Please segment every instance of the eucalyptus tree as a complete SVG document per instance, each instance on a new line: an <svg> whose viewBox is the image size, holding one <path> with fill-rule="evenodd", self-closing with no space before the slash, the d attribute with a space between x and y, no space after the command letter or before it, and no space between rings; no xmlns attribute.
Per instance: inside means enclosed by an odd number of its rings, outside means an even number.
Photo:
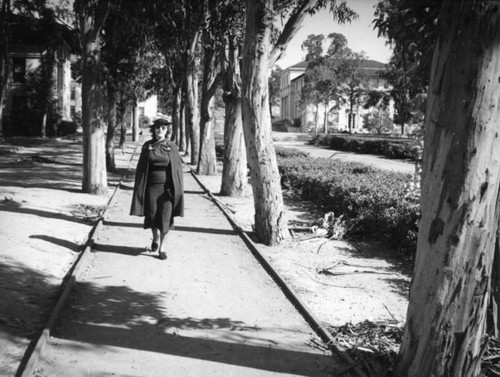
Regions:
<svg viewBox="0 0 500 377"><path fill-rule="evenodd" d="M288 238L288 227L285 213L275 152L271 136L271 122L269 110L268 85L270 70L297 31L307 14L313 13L319 8L329 6L335 18L340 21L347 20L354 15L344 1L324 1L318 0L294 1L246 0L246 22L242 61L242 76L243 120L247 154L250 170L255 212L255 232L259 241L269 245L280 243L284 238ZM277 30L273 21L278 13L286 20L283 29ZM271 42L272 35L276 35L275 43Z"/></svg>
<svg viewBox="0 0 500 377"><path fill-rule="evenodd" d="M2 0L0 12L0 136L2 136L4 132L3 125L3 110L9 84L11 74L10 61L8 57L9 33L9 27L11 15L11 0Z"/></svg>
<svg viewBox="0 0 500 377"><path fill-rule="evenodd" d="M104 194L107 189L107 178L105 160L104 117L103 111L101 54L102 31L105 22L110 10L110 0L95 0L91 1L81 0L75 0L74 7L79 27L82 52L82 116L83 138L83 177L82 188L85 193L96 194Z"/></svg>
<svg viewBox="0 0 500 377"><path fill-rule="evenodd" d="M215 93L219 85L220 79L220 61L223 42L223 33L226 27L226 10L231 8L226 5L224 0L206 0L204 3L204 25L201 38L200 38L203 59L201 90L200 123L200 144L199 157L196 172L202 175L213 175L217 174L216 163L213 115L214 111Z"/></svg>
<svg viewBox="0 0 500 377"><path fill-rule="evenodd" d="M123 120L123 114L117 114L120 109L118 105L122 99L134 106L138 99L144 99L145 85L155 61L149 53L149 45L146 38L148 25L145 9L142 4L134 1L121 1L119 2L112 2L109 15L103 29L102 59L104 67L104 75L107 92L107 118L108 124L106 136L106 165L109 172L115 170L114 151L114 138L118 119Z"/></svg>
<svg viewBox="0 0 500 377"><path fill-rule="evenodd" d="M184 110L185 98L185 85L186 77L185 52L189 43L188 38L190 32L185 33L183 29L187 22L184 1L178 1L167 3L163 1L154 1L150 3L150 11L152 28L151 31L151 38L156 48L162 55L165 61L165 65L153 71L153 85L160 94L171 93L172 101L172 118L173 128L172 139L179 146L179 151L187 153L190 142L189 136L190 132L189 127L194 126L191 123L186 127L183 121L184 117L180 110ZM170 89L166 90L167 85Z"/></svg>
<svg viewBox="0 0 500 377"><path fill-rule="evenodd" d="M199 126L198 87L200 69L200 42L202 29L205 24L203 20L205 16L205 6L197 0L175 0L167 2L159 0L150 2L151 10L150 14L156 30L154 38L160 46L172 75L171 82L181 86L175 90L180 90L184 97L186 139L189 143L190 155L190 162L193 166L198 164L199 154L200 133Z"/></svg>
<svg viewBox="0 0 500 377"><path fill-rule="evenodd" d="M245 2L232 2L232 13L229 19L230 23L225 34L225 43L224 56L222 60L222 77L221 81L223 92L223 99L225 106L224 141L224 152L222 178L220 194L222 195L238 197L246 194L248 190L247 165L245 142L243 131L242 108L241 71L241 58L245 16Z"/></svg>
<svg viewBox="0 0 500 377"><path fill-rule="evenodd" d="M498 127L500 120L500 93L497 79L500 75L500 9L495 1L444 0L437 11L438 28L431 68L426 112L421 203L421 218L418 237L416 258L405 331L396 370L398 376L456 376L464 377L480 375L480 360L489 340L486 331L488 309L491 291L495 252L498 248L500 209L500 139Z"/></svg>

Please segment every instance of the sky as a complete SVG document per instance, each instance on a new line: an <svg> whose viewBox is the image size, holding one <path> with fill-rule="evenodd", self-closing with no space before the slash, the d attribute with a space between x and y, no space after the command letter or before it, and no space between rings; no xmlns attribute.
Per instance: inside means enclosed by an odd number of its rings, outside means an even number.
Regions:
<svg viewBox="0 0 500 377"><path fill-rule="evenodd" d="M288 45L283 56L277 61L277 65L284 69L305 59L306 52L301 49L301 45L308 35L313 34L323 34L325 37L332 32L340 33L344 35L348 41L348 45L353 51L358 52L365 51L369 58L384 63L388 63L391 53L390 45L386 45L386 39L377 37L377 30L373 30L374 7L378 0L347 0L348 6L358 13L359 17L350 23L344 25L340 25L332 19L332 15L326 10L320 12L312 16L307 16L303 23L302 27Z"/></svg>

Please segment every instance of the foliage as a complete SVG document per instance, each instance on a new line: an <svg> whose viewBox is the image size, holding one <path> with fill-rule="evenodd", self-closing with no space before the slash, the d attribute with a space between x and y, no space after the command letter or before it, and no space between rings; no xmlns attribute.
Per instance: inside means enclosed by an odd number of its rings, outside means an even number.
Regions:
<svg viewBox="0 0 500 377"><path fill-rule="evenodd" d="M386 111L376 111L363 115L364 124L363 122L363 128L371 132L375 132L378 134L391 132L393 127L393 122L388 112Z"/></svg>
<svg viewBox="0 0 500 377"><path fill-rule="evenodd" d="M269 102L271 107L280 105L280 76L283 69L277 65L272 68L270 77L269 78Z"/></svg>
<svg viewBox="0 0 500 377"><path fill-rule="evenodd" d="M416 123L420 122L423 115L426 97L426 93L430 75L430 68L435 42L437 38L437 25L441 2L436 0L424 0L420 1L408 0L380 0L376 6L374 25L378 30L380 35L387 37L394 47L386 78L392 87L391 94L395 102L395 115L394 120L396 124Z"/></svg>
<svg viewBox="0 0 500 377"><path fill-rule="evenodd" d="M278 161L283 186L299 192L303 200L308 200L318 205L326 212L332 212L339 216L343 215L343 219L348 223L346 237L382 239L390 243L396 248L411 256L415 253L419 214L418 203L408 201L405 197L405 188L410 176L400 173L380 170L360 163L347 163L323 158L297 157L285 158L281 157Z"/></svg>
<svg viewBox="0 0 500 377"><path fill-rule="evenodd" d="M311 144L327 146L332 149L360 153L383 155L390 158L403 159L416 159L415 150L418 145L418 141L413 139L369 137L358 135L318 135L313 136L310 142Z"/></svg>
<svg viewBox="0 0 500 377"><path fill-rule="evenodd" d="M363 54L354 52L347 45L347 40L344 35L336 33L330 33L326 39L330 42L327 52L323 55L323 47L324 35L311 35L302 43L302 48L307 50L306 59L308 63L304 78L305 83L301 93L303 105L313 104L323 104L327 112L338 108L343 105L348 105L351 113L360 102L367 89L367 79L362 68L367 57ZM327 117L325 113L325 121L324 128L327 129ZM351 130L352 125L350 120L349 126Z"/></svg>
<svg viewBox="0 0 500 377"><path fill-rule="evenodd" d="M309 153L300 150L295 148L289 148L277 146L275 148L276 155L278 158L282 158L303 157L308 157Z"/></svg>
<svg viewBox="0 0 500 377"><path fill-rule="evenodd" d="M77 133L78 125L79 124L74 121L62 121L58 123L57 128L57 136L60 137L71 135Z"/></svg>

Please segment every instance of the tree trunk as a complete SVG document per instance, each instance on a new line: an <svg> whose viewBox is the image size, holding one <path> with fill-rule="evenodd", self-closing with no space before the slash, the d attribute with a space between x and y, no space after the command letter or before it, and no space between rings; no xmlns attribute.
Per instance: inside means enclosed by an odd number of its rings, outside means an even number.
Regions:
<svg viewBox="0 0 500 377"><path fill-rule="evenodd" d="M199 58L192 57L193 61L189 64L187 69L186 84L185 118L186 128L189 132L190 148L190 160L191 165L197 165L199 157L199 152L200 132L199 127L198 104L198 81L196 71L196 62Z"/></svg>
<svg viewBox="0 0 500 377"><path fill-rule="evenodd" d="M173 92L172 96L173 100L172 107L172 133L171 140L175 142L179 147L180 143L180 112L181 94L182 96L181 90L179 86L173 85Z"/></svg>
<svg viewBox="0 0 500 377"><path fill-rule="evenodd" d="M106 138L106 166L108 172L112 172L116 171L115 157L115 153L114 140L117 122L117 114L118 92L110 82L108 92L108 124Z"/></svg>
<svg viewBox="0 0 500 377"><path fill-rule="evenodd" d="M139 141L139 131L140 133L139 126L139 109L137 105L137 101L135 101L132 112L132 139L135 143L135 141Z"/></svg>
<svg viewBox="0 0 500 377"><path fill-rule="evenodd" d="M319 103L316 104L315 119L315 133L318 133L318 128L319 112Z"/></svg>
<svg viewBox="0 0 500 377"><path fill-rule="evenodd" d="M179 126L180 128L179 133L180 137L179 144L179 151L183 152L187 152L188 148L188 144L186 128L185 123L185 107L182 93L181 91L180 99L181 99L180 103L179 118Z"/></svg>
<svg viewBox="0 0 500 377"><path fill-rule="evenodd" d="M492 275L492 280L491 287L492 285L491 300L491 307L492 319L491 328L489 332L496 338L500 338L500 225L497 232L495 247Z"/></svg>
<svg viewBox="0 0 500 377"><path fill-rule="evenodd" d="M255 211L255 229L258 240L267 245L276 245L288 236L287 222L284 210L278 167L271 135L271 122L269 110L268 92L270 37L272 25L273 0L247 0L247 12L245 37L243 51L242 78L242 112L248 162L250 167Z"/></svg>
<svg viewBox="0 0 500 377"><path fill-rule="evenodd" d="M222 178L220 194L225 196L238 197L245 195L248 191L247 176L247 161L243 131L241 103L241 98L232 96L229 98L225 98L225 113L224 136L224 154Z"/></svg>
<svg viewBox="0 0 500 377"><path fill-rule="evenodd" d="M10 84L11 72L10 65L10 61L8 57L9 33L9 24L11 11L10 4L10 0L3 0L0 16L0 88L0 137L4 136L3 114L3 110L7 94L7 90Z"/></svg>
<svg viewBox="0 0 500 377"><path fill-rule="evenodd" d="M120 133L119 148L123 150L125 146L126 142L126 119L128 114L127 113L127 102L123 100L123 96L122 98L123 93L121 91L118 96L119 96L120 100L118 103L117 110L117 123L119 123L120 129Z"/></svg>
<svg viewBox="0 0 500 377"><path fill-rule="evenodd" d="M328 106L326 102L325 102L324 119L324 133L326 134L328 133L327 126L327 112Z"/></svg>
<svg viewBox="0 0 500 377"><path fill-rule="evenodd" d="M224 153L222 177L220 194L226 196L239 197L244 195L248 192L247 165L247 161L243 131L242 116L241 83L239 57L240 57L239 50L235 44L234 39L230 39L228 49L228 55L226 59L227 65L224 70L223 83L225 110L224 135Z"/></svg>
<svg viewBox="0 0 500 377"><path fill-rule="evenodd" d="M214 131L214 104L215 100L214 96L219 82L218 75L218 68L216 62L217 55L215 50L210 47L205 47L204 52L204 61L201 105L200 128L200 149L197 170L197 174L204 175L217 175Z"/></svg>
<svg viewBox="0 0 500 377"><path fill-rule="evenodd" d="M500 76L500 11L495 2L479 2L448 0L443 3L440 16L441 27L432 65L426 117L421 207L422 217L419 230L415 270L411 288L406 327L397 366L397 376L450 376L463 377L479 375L481 354L484 349L484 338L494 252L499 223L500 177L500 137L498 127L500 120L500 94L498 80Z"/></svg>
<svg viewBox="0 0 500 377"><path fill-rule="evenodd" d="M105 164L105 145L104 136L102 95L100 26L104 23L105 15L100 14L97 21L87 9L78 13L80 22L80 32L82 43L82 116L83 138L83 181L82 188L85 193L96 194L102 194L106 192L107 186L107 178ZM81 8L85 6L80 4Z"/></svg>

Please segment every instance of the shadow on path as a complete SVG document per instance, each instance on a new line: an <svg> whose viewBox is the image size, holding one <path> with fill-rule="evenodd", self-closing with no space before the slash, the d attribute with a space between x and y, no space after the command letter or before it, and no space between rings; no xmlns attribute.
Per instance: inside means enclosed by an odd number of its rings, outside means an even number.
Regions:
<svg viewBox="0 0 500 377"><path fill-rule="evenodd" d="M331 362L333 368L334 361L331 356L277 348L267 337L272 329L262 329L231 318L178 318L169 315L166 309L162 307L162 295L135 291L125 286L98 286L86 282L77 284L74 290L71 306L67 307L62 316L63 320L53 334L56 338L88 343L97 348L111 346L178 356L253 368L281 373L289 373L310 376L312 370L317 370L317 365ZM213 330L214 339L200 338L195 330ZM80 351L75 345L74 353Z"/></svg>

